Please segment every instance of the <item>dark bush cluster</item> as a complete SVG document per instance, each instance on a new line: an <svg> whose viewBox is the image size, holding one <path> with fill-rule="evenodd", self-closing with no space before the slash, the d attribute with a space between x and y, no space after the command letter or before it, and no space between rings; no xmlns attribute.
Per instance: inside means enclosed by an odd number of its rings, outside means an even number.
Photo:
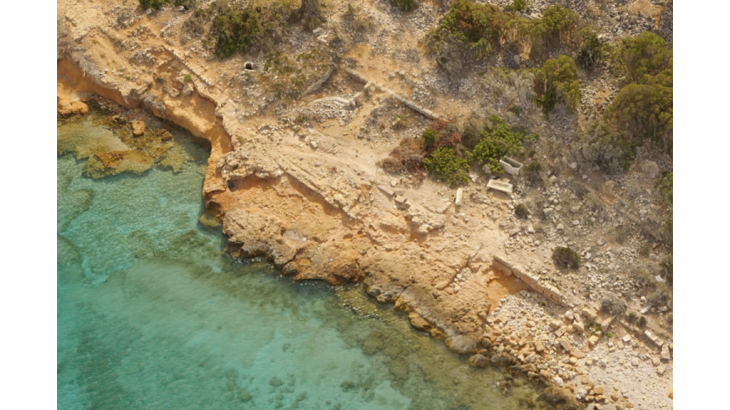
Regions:
<svg viewBox="0 0 730 410"><path fill-rule="evenodd" d="M568 247L556 247L553 251L552 257L554 261L558 266L566 268L575 269L579 269L581 261L580 255L572 249Z"/></svg>
<svg viewBox="0 0 730 410"><path fill-rule="evenodd" d="M514 212L515 214L518 218L523 219L527 218L530 214L529 210L525 204L521 203L516 206L515 207Z"/></svg>
<svg viewBox="0 0 730 410"><path fill-rule="evenodd" d="M609 297L605 297L602 301L600 309L603 313L614 316L619 316L624 314L627 310L627 306L625 302L621 300L615 298Z"/></svg>
<svg viewBox="0 0 730 410"><path fill-rule="evenodd" d="M638 36L623 39L620 45L614 49L610 62L614 72L625 77L624 85L606 110L600 121L591 133L594 140L595 162L609 170L617 165L627 170L636 153L636 148L650 140L670 155L673 149L673 54L671 45L655 33L645 32Z"/></svg>
<svg viewBox="0 0 730 410"><path fill-rule="evenodd" d="M465 62L486 57L494 50L506 49L515 52L526 46L530 48L532 55L544 55L547 48L572 44L580 22L576 13L559 5L546 7L543 17L531 20L509 11L503 11L491 4L475 4L467 0L455 0L436 28L428 34L429 51L437 55L438 64L448 70L449 60L456 59ZM524 1L518 0L508 9L517 11L527 6Z"/></svg>
<svg viewBox="0 0 730 410"><path fill-rule="evenodd" d="M403 11L411 11L415 6L416 5L415 0L391 0L391 3L399 9Z"/></svg>

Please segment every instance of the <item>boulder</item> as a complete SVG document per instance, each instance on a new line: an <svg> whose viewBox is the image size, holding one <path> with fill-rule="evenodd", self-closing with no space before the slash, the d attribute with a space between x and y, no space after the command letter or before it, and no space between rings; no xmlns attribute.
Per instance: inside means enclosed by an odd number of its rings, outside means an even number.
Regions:
<svg viewBox="0 0 730 410"><path fill-rule="evenodd" d="M483 368L487 367L490 362L488 358L481 354L478 354L471 356L468 361L469 366L476 368Z"/></svg>
<svg viewBox="0 0 730 410"><path fill-rule="evenodd" d="M580 404L569 389L551 386L541 392L540 398L552 405L563 410L583 410Z"/></svg>

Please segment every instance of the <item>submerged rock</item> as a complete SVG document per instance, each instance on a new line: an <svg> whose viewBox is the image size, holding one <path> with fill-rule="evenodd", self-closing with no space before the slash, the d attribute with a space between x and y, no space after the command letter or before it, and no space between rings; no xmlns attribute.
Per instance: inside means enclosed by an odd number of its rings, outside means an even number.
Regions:
<svg viewBox="0 0 730 410"><path fill-rule="evenodd" d="M148 155L142 152L133 150L116 151L94 154L88 161L83 172L84 175L95 179L118 174L125 172L133 172L136 174L140 174L151 168L154 164L154 160Z"/></svg>

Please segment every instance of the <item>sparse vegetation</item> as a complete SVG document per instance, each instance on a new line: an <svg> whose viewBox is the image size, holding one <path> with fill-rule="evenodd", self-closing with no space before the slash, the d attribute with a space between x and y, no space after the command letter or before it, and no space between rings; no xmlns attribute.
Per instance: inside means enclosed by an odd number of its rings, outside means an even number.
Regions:
<svg viewBox="0 0 730 410"><path fill-rule="evenodd" d="M422 162L424 157L423 148L417 139L409 138L403 138L398 146L391 152L389 156L379 162L378 165L388 172L393 173L407 172L411 173L415 173L417 177L422 177L423 172L422 167Z"/></svg>
<svg viewBox="0 0 730 410"><path fill-rule="evenodd" d="M673 202L673 172L664 172L660 178L657 184L657 188L659 189L664 204L668 206L672 206Z"/></svg>
<svg viewBox="0 0 730 410"><path fill-rule="evenodd" d="M557 265L561 267L573 269L579 269L581 261L580 255L572 249L568 247L557 247L553 250L552 259Z"/></svg>
<svg viewBox="0 0 730 410"><path fill-rule="evenodd" d="M522 173L530 184L539 184L542 180L540 174L542 167L539 161L533 161L528 164L523 168Z"/></svg>
<svg viewBox="0 0 730 410"><path fill-rule="evenodd" d="M640 316L637 323L639 327L643 328L646 327L647 323L647 321L646 317L642 315L643 316Z"/></svg>
<svg viewBox="0 0 730 410"><path fill-rule="evenodd" d="M670 255L661 262L661 266L663 270L663 276L666 281L671 285L673 285L673 255Z"/></svg>
<svg viewBox="0 0 730 410"><path fill-rule="evenodd" d="M192 78L191 74L185 74L184 78L184 82L187 83L188 83L192 82Z"/></svg>
<svg viewBox="0 0 730 410"><path fill-rule="evenodd" d="M534 83L537 103L542 107L545 113L552 112L557 104L563 104L571 111L575 110L581 97L580 85L577 74L577 68L574 60L570 56L562 55L555 59L550 59L546 61L536 78Z"/></svg>
<svg viewBox="0 0 730 410"><path fill-rule="evenodd" d="M312 49L311 51L300 53L291 57L279 51L265 54L261 80L278 98L298 99L309 86L323 75L332 63L331 56L319 49Z"/></svg>

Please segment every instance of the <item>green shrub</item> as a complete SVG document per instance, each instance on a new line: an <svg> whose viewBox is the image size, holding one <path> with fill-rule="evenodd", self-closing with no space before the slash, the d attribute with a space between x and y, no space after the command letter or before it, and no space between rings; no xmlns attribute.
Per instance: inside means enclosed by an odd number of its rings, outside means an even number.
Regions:
<svg viewBox="0 0 730 410"><path fill-rule="evenodd" d="M492 125L482 132L482 137L474 149L469 156L470 160L477 161L482 164L489 165L490 170L493 174L497 174L503 171L498 161L505 156L520 156L524 151L525 146L537 139L537 134L529 133L522 127L510 126L498 117L492 115L489 119Z"/></svg>
<svg viewBox="0 0 730 410"><path fill-rule="evenodd" d="M580 268L581 259L577 252L568 247L556 247L553 251L552 257L554 261L558 266L567 268L576 269Z"/></svg>
<svg viewBox="0 0 730 410"><path fill-rule="evenodd" d="M562 43L571 43L573 35L579 23L579 18L577 14L571 10L565 8L560 5L546 7L541 19L537 23L544 25L546 43L552 46L556 46Z"/></svg>
<svg viewBox="0 0 730 410"><path fill-rule="evenodd" d="M512 6L512 10L521 12L525 10L527 6L527 1L525 0L513 0Z"/></svg>
<svg viewBox="0 0 730 410"><path fill-rule="evenodd" d="M438 180L448 183L452 187L468 183L469 179L468 177L469 165L467 161L457 156L453 148L446 146L441 146L428 157L423 160L422 164L425 169Z"/></svg>
<svg viewBox="0 0 730 410"><path fill-rule="evenodd" d="M592 137L592 143L597 157L596 164L605 168L610 167L620 156L622 168L627 169L635 156L636 149L647 140L651 140L669 154L673 153L673 60L671 46L656 34L645 32L638 36L624 39L618 47L614 47L609 60L614 71L626 78L624 85L604 113L596 127Z"/></svg>
<svg viewBox="0 0 730 410"><path fill-rule="evenodd" d="M169 0L139 0L139 3L144 10L152 9L154 10L158 10L167 3L168 3Z"/></svg>
<svg viewBox="0 0 730 410"><path fill-rule="evenodd" d="M609 130L615 134L615 138L638 144L645 139L652 140L661 146L666 152L671 153L673 148L673 88L657 84L653 85L638 84L632 83L622 88L607 109L604 115L604 120Z"/></svg>
<svg viewBox="0 0 730 410"><path fill-rule="evenodd" d="M191 74L185 74L184 78L184 82L187 83L188 83L192 82L192 78Z"/></svg>
<svg viewBox="0 0 730 410"><path fill-rule="evenodd" d="M424 144L427 149L433 147L433 146L436 141L437 136L437 132L433 129L431 128L427 128L422 135L424 142Z"/></svg>
<svg viewBox="0 0 730 410"><path fill-rule="evenodd" d="M572 112L577 106L581 97L580 85L577 74L577 68L574 60L570 56L562 55L555 59L550 59L546 61L535 79L534 86L537 97L536 98L537 103L542 107L544 112L548 113L554 110L556 104L561 103L565 104Z"/></svg>
<svg viewBox="0 0 730 410"><path fill-rule="evenodd" d="M514 212L517 217L521 219L523 219L527 218L530 214L529 210L525 204L524 203L520 203L515 207Z"/></svg>
<svg viewBox="0 0 730 410"><path fill-rule="evenodd" d="M415 6L415 0L391 0L391 3L399 9L403 11L411 11Z"/></svg>
<svg viewBox="0 0 730 410"><path fill-rule="evenodd" d="M253 7L249 6L242 8L227 6L213 19L212 33L216 40L214 52L218 57L225 58L230 56L236 53L245 54L249 48L255 41L262 31L262 27L258 19L258 13Z"/></svg>
<svg viewBox="0 0 730 410"><path fill-rule="evenodd" d="M627 81L642 84L652 84L661 83L667 86L671 86L671 72L673 65L673 52L671 46L661 37L654 33L648 32L644 32L637 36L623 39L619 53L619 70L626 74ZM665 83L668 75L669 83Z"/></svg>
<svg viewBox="0 0 730 410"><path fill-rule="evenodd" d="M646 317L642 315L643 316L640 316L637 323L639 327L643 328L647 325L647 321Z"/></svg>
<svg viewBox="0 0 730 410"><path fill-rule="evenodd" d="M605 48L593 30L589 28L584 28L578 32L579 46L579 51L577 55L577 62L583 67L589 69L593 67L603 59L605 54Z"/></svg>

